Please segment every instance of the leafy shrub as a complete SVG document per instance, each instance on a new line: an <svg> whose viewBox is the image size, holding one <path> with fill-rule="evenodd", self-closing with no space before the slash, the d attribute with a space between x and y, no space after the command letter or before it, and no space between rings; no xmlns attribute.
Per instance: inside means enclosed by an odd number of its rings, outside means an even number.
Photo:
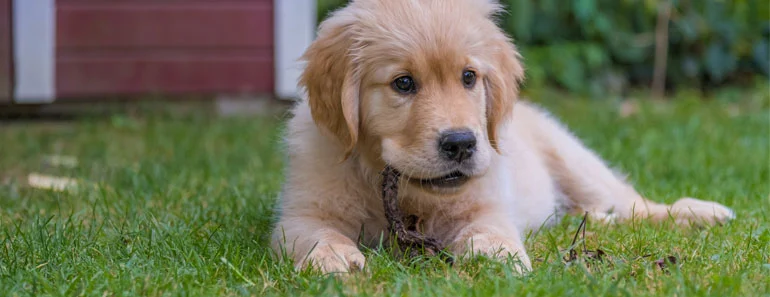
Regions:
<svg viewBox="0 0 770 297"><path fill-rule="evenodd" d="M553 85L572 91L597 95L623 92L633 86L649 86L653 77L655 51L656 27L659 9L664 1L647 0L502 0L508 13L501 17L500 24L514 39L524 57L528 76L527 87ZM705 89L726 84L739 84L752 82L758 76L766 80L770 72L770 0L672 0L668 28L668 54L666 70L666 84L667 88L686 87ZM344 4L345 0L319 0L319 20L324 18L330 11Z"/></svg>

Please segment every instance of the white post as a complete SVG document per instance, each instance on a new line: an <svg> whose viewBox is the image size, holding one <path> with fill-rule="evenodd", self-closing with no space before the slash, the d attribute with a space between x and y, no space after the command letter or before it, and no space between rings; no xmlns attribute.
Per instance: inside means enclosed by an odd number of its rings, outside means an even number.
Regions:
<svg viewBox="0 0 770 297"><path fill-rule="evenodd" d="M316 0L274 0L275 60L275 93L278 98L287 99L297 99L300 95L297 85L302 69L299 59L315 37L316 23Z"/></svg>
<svg viewBox="0 0 770 297"><path fill-rule="evenodd" d="M13 0L13 36L15 81L14 98L15 103L45 103L52 102L56 97L55 84L55 45L56 39L55 0Z"/></svg>

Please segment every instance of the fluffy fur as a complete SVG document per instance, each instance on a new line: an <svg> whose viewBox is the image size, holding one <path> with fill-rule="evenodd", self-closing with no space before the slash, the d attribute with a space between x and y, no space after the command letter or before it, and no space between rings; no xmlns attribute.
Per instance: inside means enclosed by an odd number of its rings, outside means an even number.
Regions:
<svg viewBox="0 0 770 297"><path fill-rule="evenodd" d="M380 172L387 163L404 173L399 198L401 208L407 213L419 216L425 232L445 243L459 256L479 253L502 258L517 257L525 270L532 267L523 244L522 234L549 223L565 213L587 211L594 217L609 221L639 217L659 221L671 218L682 224L696 223L715 224L733 218L732 210L716 203L684 198L669 206L646 200L553 118L532 104L517 101L518 86L525 74L516 48L494 22L494 15L500 11L498 3L486 0L359 0L336 12L321 24L317 39L305 53L306 68L300 80L307 97L295 106L286 137L289 158L286 178L280 201L280 216L272 237L273 248L280 254L292 258L299 269L311 264L325 272L343 272L364 267L365 258L358 248L358 238L366 244L376 243L387 231L380 193ZM440 134L451 129L468 129L477 137L478 143L472 158L460 164L442 159L437 147ZM460 186L447 188L421 185L414 180L440 177L456 171L464 173L470 179ZM415 93L405 94L393 90L392 82L403 74L413 77L417 86ZM463 71L475 71L478 80L471 88L461 83Z"/></svg>

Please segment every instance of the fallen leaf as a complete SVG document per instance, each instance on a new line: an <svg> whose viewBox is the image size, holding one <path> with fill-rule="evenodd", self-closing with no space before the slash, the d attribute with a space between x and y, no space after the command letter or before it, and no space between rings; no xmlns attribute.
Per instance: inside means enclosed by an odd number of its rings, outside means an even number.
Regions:
<svg viewBox="0 0 770 297"><path fill-rule="evenodd" d="M677 263L677 258L674 256L669 256L662 258L655 261L654 262L659 268L665 271L666 271L669 265L676 265Z"/></svg>
<svg viewBox="0 0 770 297"><path fill-rule="evenodd" d="M50 176L34 173L30 173L27 178L29 186L34 187L32 188L47 189L57 191L63 191L75 189L77 186L77 181L73 179L69 178Z"/></svg>

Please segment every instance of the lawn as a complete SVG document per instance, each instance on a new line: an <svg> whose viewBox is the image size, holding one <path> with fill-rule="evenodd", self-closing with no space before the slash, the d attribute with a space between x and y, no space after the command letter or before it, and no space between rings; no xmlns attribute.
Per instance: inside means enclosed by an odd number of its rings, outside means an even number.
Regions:
<svg viewBox="0 0 770 297"><path fill-rule="evenodd" d="M770 107L767 86L741 91L722 91L704 100L682 92L676 100L652 103L641 95L632 104L572 98L548 91L530 93L568 124L576 134L615 166L630 174L630 179L645 196L670 203L682 195L718 201L736 210L737 219L724 226L705 229L679 229L668 223L656 226L638 222L606 227L589 220L586 234L577 241L580 248L601 249L606 255L601 262L583 259L567 263L563 260L582 218L571 216L553 228L529 236L525 244L534 262L534 271L526 276L515 276L511 267L480 259L451 266L430 258L416 261L397 260L384 249L366 250L368 270L341 279L308 271L294 272L290 266L271 259L266 243L282 178L283 155L280 142L281 116L215 117L202 110L182 113L152 111L83 118L67 122L0 122L0 296L145 296L178 295L200 296L371 295L468 296L613 296L630 295L725 296L770 296ZM34 172L80 180L79 187L61 192L27 186L27 175ZM71 156L77 158L60 164L52 163L49 156ZM655 261L672 256L677 261L662 268Z"/></svg>

